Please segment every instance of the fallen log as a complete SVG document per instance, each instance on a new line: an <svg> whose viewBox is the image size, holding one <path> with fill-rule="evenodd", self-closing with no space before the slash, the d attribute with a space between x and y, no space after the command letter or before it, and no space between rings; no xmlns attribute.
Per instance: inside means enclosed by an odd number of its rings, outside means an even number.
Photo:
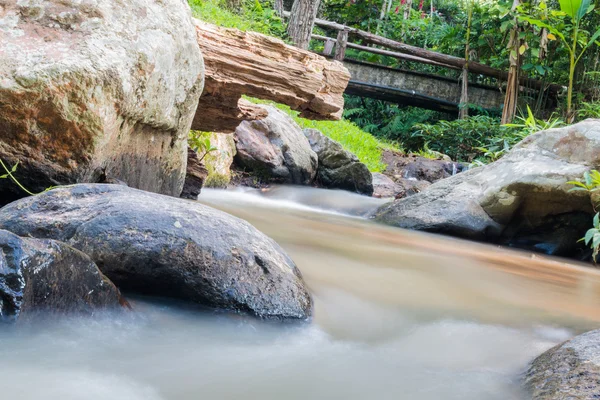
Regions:
<svg viewBox="0 0 600 400"><path fill-rule="evenodd" d="M241 95L245 95L288 105L294 110L300 111L302 117L320 120L339 120L343 111L343 94L351 76L343 64L286 44L281 40L257 33L224 28L196 20L197 38L204 58L205 68L205 85L192 126L194 130L229 132L233 132L242 120L259 119L266 117L266 112L258 106L247 102L240 102Z"/></svg>

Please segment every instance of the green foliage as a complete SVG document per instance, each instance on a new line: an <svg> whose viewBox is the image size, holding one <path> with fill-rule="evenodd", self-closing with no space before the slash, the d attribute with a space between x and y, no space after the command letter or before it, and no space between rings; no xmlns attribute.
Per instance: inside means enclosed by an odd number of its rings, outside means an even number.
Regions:
<svg viewBox="0 0 600 400"><path fill-rule="evenodd" d="M569 55L569 69L567 103L567 118L571 117L573 93L573 89L575 81L575 68L586 52L600 37L600 28L594 27L595 31L589 32L582 28L583 18L594 11L594 4L589 0L559 0L560 7L560 11L553 10L549 13L545 11L547 8L545 1L538 7L527 10L521 8L522 12L518 17L521 21L525 21L541 30L544 29L551 33L547 37L552 40L560 39L561 44L567 51Z"/></svg>
<svg viewBox="0 0 600 400"><path fill-rule="evenodd" d="M578 118L583 120L589 118L600 118L600 102L582 102L579 107L578 114Z"/></svg>
<svg viewBox="0 0 600 400"><path fill-rule="evenodd" d="M435 124L417 124L400 138L401 142L408 151L415 151L427 147L432 150L446 154L455 160L470 162L478 161L482 163L493 161L498 158L515 144L522 140L528 133L523 131L509 127L500 125L499 119L486 116L473 116L465 119L450 121L440 121Z"/></svg>
<svg viewBox="0 0 600 400"><path fill-rule="evenodd" d="M200 155L199 162L202 162L205 157L210 153L219 149L211 145L211 141L209 137L210 133L195 131L190 131L188 135L188 143L190 148Z"/></svg>
<svg viewBox="0 0 600 400"><path fill-rule="evenodd" d="M517 123L506 124L505 126L519 129L528 133L528 134L532 134L544 130L561 127L565 125L564 121L557 117L552 117L547 120L537 119L534 115L532 111L528 105L527 107L527 117L521 116L517 116Z"/></svg>
<svg viewBox="0 0 600 400"><path fill-rule="evenodd" d="M281 38L285 38L285 27L283 22L272 8L270 2L262 2L258 0L246 0L242 2L242 7L239 13L232 12L226 8L222 0L188 0L194 16L199 19L220 26L231 28L235 28L244 31L253 31Z"/></svg>
<svg viewBox="0 0 600 400"><path fill-rule="evenodd" d="M586 232L585 237L579 240L582 241L593 250L592 258L595 264L600 250L600 215L597 211L593 219L592 227ZM591 196L600 189L600 171L595 170L584 173L583 181L571 181L567 183L576 186L569 191L584 191L590 193ZM592 196L592 207L596 210L596 206Z"/></svg>
<svg viewBox="0 0 600 400"><path fill-rule="evenodd" d="M584 173L584 177L583 182L577 181L570 181L566 183L576 186L569 191L585 191L590 193L590 194L600 189L600 173L596 170L592 170L592 171Z"/></svg>
<svg viewBox="0 0 600 400"><path fill-rule="evenodd" d="M14 174L17 170L19 163L18 161L14 166L13 166L9 169L4 162L0 158L0 166L4 169L5 173L6 174L0 175L0 179L9 179L15 183L19 188L27 194L31 196L35 196L36 194L30 191L24 187L14 175ZM49 190L52 188L49 188L45 190Z"/></svg>

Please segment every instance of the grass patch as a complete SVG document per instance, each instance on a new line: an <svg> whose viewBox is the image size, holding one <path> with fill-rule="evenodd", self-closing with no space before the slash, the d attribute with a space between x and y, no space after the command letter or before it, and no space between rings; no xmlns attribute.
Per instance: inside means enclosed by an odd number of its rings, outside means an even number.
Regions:
<svg viewBox="0 0 600 400"><path fill-rule="evenodd" d="M285 36L285 28L283 22L271 8L265 7L257 0L247 0L242 2L242 6L239 13L235 13L227 9L222 0L187 0L190 6L194 17L207 22L220 26L228 28L235 28L244 31L253 31L281 38Z"/></svg>

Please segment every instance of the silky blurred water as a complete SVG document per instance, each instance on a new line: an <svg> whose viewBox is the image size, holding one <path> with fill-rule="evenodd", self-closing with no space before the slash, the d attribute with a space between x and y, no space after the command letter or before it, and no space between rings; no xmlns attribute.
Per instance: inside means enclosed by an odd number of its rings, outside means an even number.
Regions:
<svg viewBox="0 0 600 400"><path fill-rule="evenodd" d="M597 327L600 320L600 275L596 270L556 260L455 240L380 226L365 219L382 201L340 192L301 188L278 188L267 191L204 191L198 200L244 218L278 241L299 266L315 299L315 318L308 324L285 324L262 322L251 318L199 309L185 304L150 298L131 298L135 312L104 313L89 317L47 317L0 331L0 394L2 399L120 400L257 399L408 399L506 400L527 398L519 389L519 376L532 358L576 333Z"/></svg>

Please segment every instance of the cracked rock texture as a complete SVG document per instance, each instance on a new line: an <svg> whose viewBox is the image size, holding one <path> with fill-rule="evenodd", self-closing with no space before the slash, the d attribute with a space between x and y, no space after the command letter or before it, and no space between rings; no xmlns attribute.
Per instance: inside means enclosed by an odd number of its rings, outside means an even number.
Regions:
<svg viewBox="0 0 600 400"><path fill-rule="evenodd" d="M176 196L181 192L185 176L187 135L203 88L203 62L189 8L185 0L0 0L0 158L11 164L19 163L16 176L30 191L39 192L53 185L81 182L94 182L103 173L137 188ZM22 196L13 185L1 185L0 196L4 202Z"/></svg>
<svg viewBox="0 0 600 400"><path fill-rule="evenodd" d="M103 273L122 289L138 293L183 299L219 309L239 311L265 318L294 319L306 319L312 313L312 300L296 265L274 241L243 220L195 202L147 192L119 185L95 184L80 184L56 189L40 195L16 201L0 210L0 229L10 230L19 235L60 240L89 255Z"/></svg>
<svg viewBox="0 0 600 400"><path fill-rule="evenodd" d="M479 240L496 242L558 255L572 255L575 250L576 242L590 226L593 212L589 195L584 192L570 192L568 181L581 179L585 171L600 168L600 120L591 119L571 126L539 132L526 138L501 159L484 167L475 168L435 183L423 191L408 198L398 200L380 208L374 218L380 222L404 228L442 233Z"/></svg>

